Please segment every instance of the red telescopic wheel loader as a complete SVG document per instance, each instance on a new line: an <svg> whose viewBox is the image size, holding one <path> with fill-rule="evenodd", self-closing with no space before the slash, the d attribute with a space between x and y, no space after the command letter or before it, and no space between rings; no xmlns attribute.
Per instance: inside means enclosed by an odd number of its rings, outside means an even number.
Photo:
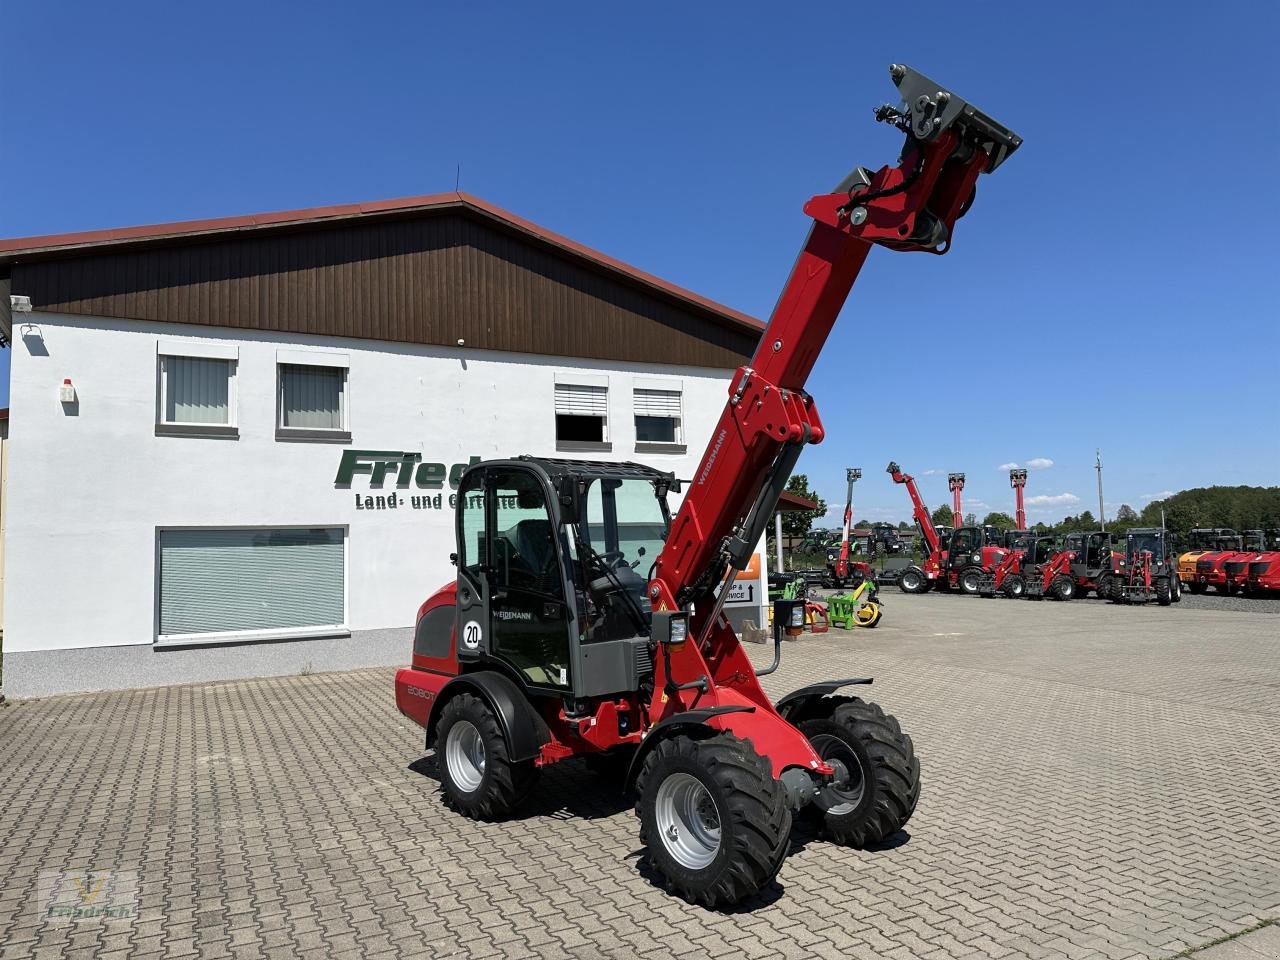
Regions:
<svg viewBox="0 0 1280 960"><path fill-rule="evenodd" d="M996 170L1022 140L961 98L908 67L889 68L905 105L875 111L906 136L898 163L873 172L858 167L835 188L805 203L813 226L751 361L733 374L725 407L677 513L670 518L666 496L681 489L674 475L640 465L522 457L478 463L463 473L456 499L457 579L424 603L415 628L412 666L396 673L397 708L425 728L427 746L437 751L444 802L466 817L504 819L532 787L540 768L571 757L587 757L624 771L623 786L635 792L641 839L655 873L671 893L706 906L730 905L752 896L772 881L789 849L792 816L801 811L814 816L833 842L858 847L884 840L908 822L920 792L920 770L911 739L877 704L837 692L868 679L844 678L806 686L772 702L758 680L778 667L782 636L804 629L804 602L774 601L774 664L757 671L721 610L735 575L746 568L805 445L822 441L825 430L804 384L872 246L942 254L951 246L955 222L972 204L979 175Z"/></svg>
<svg viewBox="0 0 1280 960"><path fill-rule="evenodd" d="M901 572L897 582L904 593L923 593L933 588L943 592L954 588L965 594L979 595L987 576L991 575L1007 560L1009 553L1003 546L1005 535L993 526L957 527L944 536L934 524L913 476L903 472L897 463L891 461L886 469L894 482L905 486L913 505L913 516L924 544L924 556L922 564L909 566Z"/></svg>

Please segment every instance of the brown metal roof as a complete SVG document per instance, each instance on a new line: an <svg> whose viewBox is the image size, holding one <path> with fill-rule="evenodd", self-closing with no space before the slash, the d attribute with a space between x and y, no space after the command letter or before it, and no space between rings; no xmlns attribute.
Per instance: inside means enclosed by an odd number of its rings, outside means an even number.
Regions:
<svg viewBox="0 0 1280 960"><path fill-rule="evenodd" d="M473 195L455 192L362 203L309 208L269 213L0 240L0 269L7 265L211 239L236 234L303 230L321 225L402 217L419 213L455 209L486 219L537 243L604 269L663 296L704 309L730 328L756 335L765 327L760 320L674 284L540 226Z"/></svg>
<svg viewBox="0 0 1280 960"><path fill-rule="evenodd" d="M779 499L777 510L781 512L788 512L812 510L816 510L820 504L815 501L804 498L784 490Z"/></svg>

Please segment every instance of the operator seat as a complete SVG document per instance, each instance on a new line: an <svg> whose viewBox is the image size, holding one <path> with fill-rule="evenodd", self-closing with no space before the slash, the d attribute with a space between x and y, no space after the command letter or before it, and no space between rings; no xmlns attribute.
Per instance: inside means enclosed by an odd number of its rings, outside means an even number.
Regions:
<svg viewBox="0 0 1280 960"><path fill-rule="evenodd" d="M543 519L527 519L518 522L516 528L516 547L522 558L532 571L535 590L557 596L562 593L561 578L556 562L556 556L550 521Z"/></svg>

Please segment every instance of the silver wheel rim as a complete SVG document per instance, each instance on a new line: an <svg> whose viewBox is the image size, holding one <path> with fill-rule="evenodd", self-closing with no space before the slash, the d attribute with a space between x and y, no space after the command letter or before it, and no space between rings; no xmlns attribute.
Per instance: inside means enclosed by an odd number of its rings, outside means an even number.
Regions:
<svg viewBox="0 0 1280 960"><path fill-rule="evenodd" d="M821 790L815 802L826 813L838 816L850 814L859 807L865 792L865 780L862 765L856 754L848 744L836 736L828 734L819 734L809 738L811 745L824 761L837 760L842 763L848 774L847 780L839 786L827 786Z"/></svg>
<svg viewBox="0 0 1280 960"><path fill-rule="evenodd" d="M910 590L914 590L918 585L920 580L919 576L913 573L908 573L903 575L903 579L904 585Z"/></svg>
<svg viewBox="0 0 1280 960"><path fill-rule="evenodd" d="M978 590L978 584L979 576L975 573L967 573L961 579L961 587L965 592L976 593Z"/></svg>
<svg viewBox="0 0 1280 960"><path fill-rule="evenodd" d="M445 758L451 779L458 788L467 794L478 789L484 777L486 758L484 743L478 730L470 721L460 720L450 728L446 741Z"/></svg>
<svg viewBox="0 0 1280 960"><path fill-rule="evenodd" d="M714 800L704 785L692 775L680 772L669 775L659 787L655 803L656 825L664 847L669 854L685 868L695 870L705 868L715 859L721 844L721 828L719 815Z"/></svg>

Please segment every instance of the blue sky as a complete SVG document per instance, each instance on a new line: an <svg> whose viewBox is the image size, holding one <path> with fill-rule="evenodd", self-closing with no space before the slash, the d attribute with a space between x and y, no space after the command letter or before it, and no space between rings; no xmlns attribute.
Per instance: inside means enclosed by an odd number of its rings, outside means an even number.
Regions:
<svg viewBox="0 0 1280 960"><path fill-rule="evenodd" d="M1278 161L1280 141L1272 95L1277 6L1257 3L998 4L852 8L844 4L329 4L21 3L5 3L5 55L0 60L0 236L8 237L383 198L452 189L458 163L463 189L676 282L763 318L771 308L806 231L802 202L834 185L855 163L875 168L896 157L898 134L871 121L871 108L892 96L885 65L905 61L947 85L1023 135L1026 145L981 189L946 258L874 251L810 382L829 433L800 463L830 502L842 501L846 464L865 469L856 491L857 516L907 518L906 495L881 472L891 457L919 476L931 507L947 500L945 473L963 470L974 509L1013 509L1004 463L1052 460L1028 481L1034 520L1095 508L1093 449L1102 447L1110 509L1184 487L1215 483L1280 484Z"/></svg>

